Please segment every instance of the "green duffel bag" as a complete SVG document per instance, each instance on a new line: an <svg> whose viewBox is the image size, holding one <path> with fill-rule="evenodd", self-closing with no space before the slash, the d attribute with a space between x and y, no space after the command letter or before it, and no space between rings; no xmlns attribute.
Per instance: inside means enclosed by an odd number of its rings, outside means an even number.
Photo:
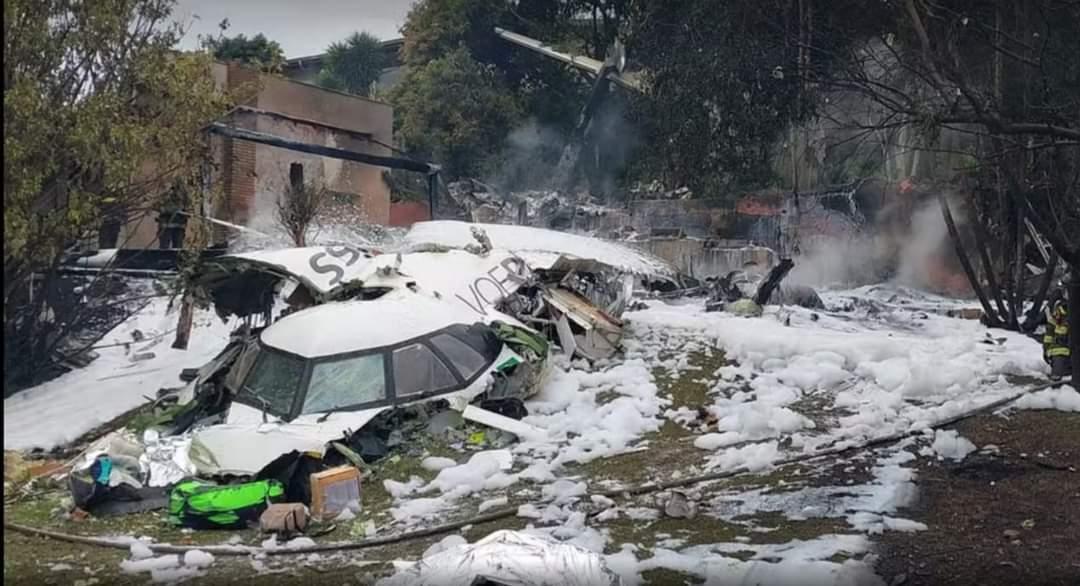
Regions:
<svg viewBox="0 0 1080 586"><path fill-rule="evenodd" d="M273 478L241 484L227 485L216 485L198 480L182 481L171 490L169 502L169 520L174 525L198 529L243 529L250 523L256 523L269 504L283 500L285 491L281 483Z"/></svg>

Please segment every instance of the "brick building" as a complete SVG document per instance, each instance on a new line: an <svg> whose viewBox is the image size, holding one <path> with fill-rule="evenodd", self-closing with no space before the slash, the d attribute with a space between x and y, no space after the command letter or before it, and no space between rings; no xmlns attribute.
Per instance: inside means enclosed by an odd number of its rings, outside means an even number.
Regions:
<svg viewBox="0 0 1080 586"><path fill-rule="evenodd" d="M297 178L321 184L331 191L335 204L351 206L358 217L372 223L387 224L390 219L390 191L383 178L380 167L292 151L271 146L214 135L211 139L212 152L211 183L222 195L208 215L237 224L263 230L273 225L275 205ZM283 77L263 74L237 64L214 63L212 74L219 87L252 96L221 121L229 125L297 141L385 156L391 155L393 115L391 106L381 102L316 86ZM158 248L158 227L156 211L129 220L119 238L119 245L126 248ZM221 242L227 234L219 229L214 232L215 241Z"/></svg>

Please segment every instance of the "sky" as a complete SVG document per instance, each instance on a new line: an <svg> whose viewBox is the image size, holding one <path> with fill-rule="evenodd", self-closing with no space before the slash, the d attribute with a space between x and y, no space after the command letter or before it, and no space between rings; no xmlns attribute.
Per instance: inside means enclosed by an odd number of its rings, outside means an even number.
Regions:
<svg viewBox="0 0 1080 586"><path fill-rule="evenodd" d="M357 31L367 32L383 40L400 37L399 30L414 0L178 0L172 16L187 27L187 33L181 44L181 48L190 49L198 46L198 35L218 35L218 23L227 18L230 24L226 35L244 34L250 36L260 33L281 45L288 59L322 53L329 44Z"/></svg>

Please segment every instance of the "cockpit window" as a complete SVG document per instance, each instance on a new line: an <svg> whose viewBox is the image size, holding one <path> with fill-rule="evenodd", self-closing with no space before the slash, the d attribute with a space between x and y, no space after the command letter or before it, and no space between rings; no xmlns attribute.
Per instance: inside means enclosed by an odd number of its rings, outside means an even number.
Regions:
<svg viewBox="0 0 1080 586"><path fill-rule="evenodd" d="M455 386L457 382L450 370L428 347L418 342L398 349L393 352L394 370L394 381L396 396L401 397L421 393L438 391Z"/></svg>
<svg viewBox="0 0 1080 586"><path fill-rule="evenodd" d="M460 340L444 332L431 338L432 344L445 356L449 359L453 366L464 379L470 379L483 368L489 361L479 352Z"/></svg>
<svg viewBox="0 0 1080 586"><path fill-rule="evenodd" d="M490 328L481 324L456 324L427 334L422 338L359 352L307 358L297 356L260 344L247 348L240 359L235 362L229 375L232 380L243 381L235 400L288 420L300 414L312 414L332 411L371 408L400 400L407 401L415 400L417 396L450 392L468 385L495 360L502 348L502 343Z"/></svg>
<svg viewBox="0 0 1080 586"><path fill-rule="evenodd" d="M386 396L383 354L379 353L316 363L313 367L311 378L301 413L314 413L383 400Z"/></svg>
<svg viewBox="0 0 1080 586"><path fill-rule="evenodd" d="M286 416L290 414L294 398L301 385L305 365L302 359L279 352L265 351L259 352L259 358L243 386L243 390L252 400L242 399L245 403L254 401L256 406L280 416Z"/></svg>

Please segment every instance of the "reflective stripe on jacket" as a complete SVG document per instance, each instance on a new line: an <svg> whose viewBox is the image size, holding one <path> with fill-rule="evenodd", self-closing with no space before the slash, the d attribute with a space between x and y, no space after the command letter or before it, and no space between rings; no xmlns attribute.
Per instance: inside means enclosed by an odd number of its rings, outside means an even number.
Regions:
<svg viewBox="0 0 1080 586"><path fill-rule="evenodd" d="M1044 349L1048 357L1067 357L1071 355L1069 346L1068 313L1066 305L1059 302L1053 309L1047 308L1047 327L1043 339Z"/></svg>

